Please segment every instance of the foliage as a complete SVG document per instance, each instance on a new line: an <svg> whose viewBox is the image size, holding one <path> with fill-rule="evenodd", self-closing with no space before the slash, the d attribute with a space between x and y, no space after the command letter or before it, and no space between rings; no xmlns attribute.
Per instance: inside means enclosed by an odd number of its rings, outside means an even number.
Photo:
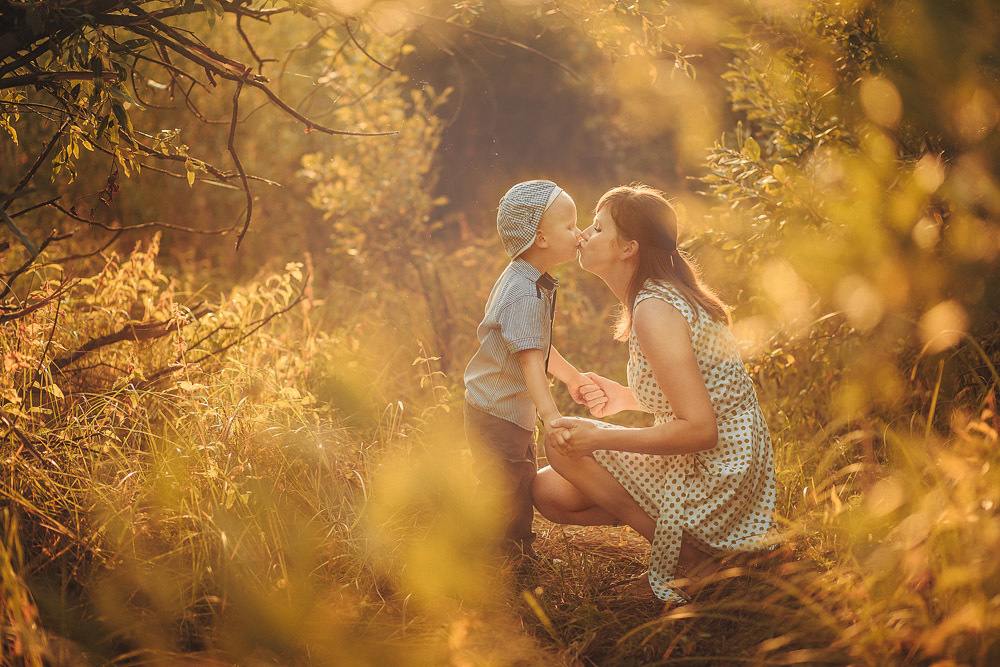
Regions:
<svg viewBox="0 0 1000 667"><path fill-rule="evenodd" d="M375 313L381 304L315 303L279 330L247 336L271 313L288 311L305 278L298 267L236 290L193 320L180 318L180 281L166 278L155 265L156 246L114 261L17 322L20 327L44 329L44 337L7 329L0 341L11 384L5 390L4 499L17 514L7 514L1 592L18 606L8 608L4 655L38 664L63 650L108 660L127 652L149 658L164 653L193 652L221 662L255 659L305 660L310 654L326 664L420 663L447 647L434 643L416 653L391 638L405 616L411 589L418 588L411 604L427 605L426 613L451 622L462 608L441 607L441 598L466 597L485 584L486 562L470 558L484 538L468 528L468 513L491 501L488 493L469 505L468 471L440 433L450 395L428 360L420 357L420 342L402 346L392 338L376 344L388 313L339 320L346 309ZM400 466L416 447L433 451L441 446L457 468L446 479L467 480L449 492L435 489L425 512L401 523L401 511L434 486L400 484ZM117 330L130 313L173 323L146 342L124 337L63 365L57 363L78 336ZM418 547L435 544L451 553L460 543L471 589L455 589L451 576L413 579L413 567L425 568L437 552L422 555ZM420 539L452 512L456 533L445 543ZM27 302L41 303L53 287L43 281ZM46 628L69 628L60 639Z"/></svg>
<svg viewBox="0 0 1000 667"><path fill-rule="evenodd" d="M897 2L543 3L231 3L0 2L0 104L6 184L0 348L4 512L0 536L2 661L41 664L73 660L150 662L392 664L645 664L669 661L866 664L993 664L1000 658L997 577L997 308L1000 225L996 11L987 0ZM775 443L782 545L770 553L730 562L692 604L667 613L621 590L642 569L647 549L630 531L612 528L563 529L541 521L538 548L555 560L523 578L497 568L483 547L498 501L471 477L461 434L461 376L489 288L505 262L490 225L440 215L450 184L437 179L448 116L465 91L425 86L399 72L429 44L458 55L513 48L546 62L545 76L578 74L596 97L582 137L607 139L600 150L568 148L566 156L609 155L594 174L622 173L659 162L666 135L701 194L677 189L689 249L735 307L736 325ZM599 281L565 265L554 339L571 362L623 380L625 353L609 337L613 300ZM239 258L224 260L209 243L168 241L171 232L238 229L255 201L258 220ZM128 195L118 174L176 180L179 191L137 179ZM364 138L300 131L326 129L397 134ZM238 103L244 93L268 105L258 112ZM580 411L557 387L561 410ZM583 222L590 192L576 194ZM540 131L571 116L541 118ZM226 188L204 197L209 181Z"/></svg>

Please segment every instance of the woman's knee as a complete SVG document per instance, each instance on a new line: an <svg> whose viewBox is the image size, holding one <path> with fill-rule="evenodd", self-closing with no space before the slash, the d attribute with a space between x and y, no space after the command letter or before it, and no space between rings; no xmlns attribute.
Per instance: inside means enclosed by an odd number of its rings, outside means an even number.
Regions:
<svg viewBox="0 0 1000 667"><path fill-rule="evenodd" d="M579 491L550 466L539 471L532 484L532 498L536 508L547 519L556 523L565 523L567 514L578 509L579 499Z"/></svg>
<svg viewBox="0 0 1000 667"><path fill-rule="evenodd" d="M557 474L550 466L539 471L532 483L532 487L531 492L534 505L543 516L551 521L558 522L556 516L558 513L558 493L554 486L551 476Z"/></svg>
<svg viewBox="0 0 1000 667"><path fill-rule="evenodd" d="M546 458L550 467L565 478L571 476L575 471L579 469L581 459L575 459L564 455L554 448L546 449Z"/></svg>

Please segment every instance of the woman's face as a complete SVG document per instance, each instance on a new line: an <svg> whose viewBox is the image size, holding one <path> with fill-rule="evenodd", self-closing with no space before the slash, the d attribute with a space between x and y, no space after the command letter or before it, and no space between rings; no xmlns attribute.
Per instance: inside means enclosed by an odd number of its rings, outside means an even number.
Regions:
<svg viewBox="0 0 1000 667"><path fill-rule="evenodd" d="M604 269L614 265L621 260L621 246L617 229L607 208L603 208L595 214L592 224L582 232L583 240L580 246L580 266L589 272L601 275Z"/></svg>

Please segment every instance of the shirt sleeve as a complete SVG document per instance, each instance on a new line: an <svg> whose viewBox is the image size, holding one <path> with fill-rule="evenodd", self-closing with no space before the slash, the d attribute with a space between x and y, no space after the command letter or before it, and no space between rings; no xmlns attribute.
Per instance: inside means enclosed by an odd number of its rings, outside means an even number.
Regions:
<svg viewBox="0 0 1000 667"><path fill-rule="evenodd" d="M544 299L533 296L523 296L509 303L498 315L501 335L512 353L530 349L544 349L544 334L548 319Z"/></svg>

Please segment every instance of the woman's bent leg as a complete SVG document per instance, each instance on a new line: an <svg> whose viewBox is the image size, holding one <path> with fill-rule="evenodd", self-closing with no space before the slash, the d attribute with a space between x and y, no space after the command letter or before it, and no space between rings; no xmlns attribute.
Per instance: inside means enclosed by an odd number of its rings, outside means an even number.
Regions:
<svg viewBox="0 0 1000 667"><path fill-rule="evenodd" d="M652 543L656 524L655 520L647 514L631 495L611 473L590 456L575 458L566 457L554 449L546 453L550 465L562 477L593 503L597 505L609 514L627 524Z"/></svg>
<svg viewBox="0 0 1000 667"><path fill-rule="evenodd" d="M542 515L551 521L561 524L586 526L614 524L617 519L605 510L595 504L583 493L551 467L548 466L538 471L532 486L532 497L536 507Z"/></svg>

